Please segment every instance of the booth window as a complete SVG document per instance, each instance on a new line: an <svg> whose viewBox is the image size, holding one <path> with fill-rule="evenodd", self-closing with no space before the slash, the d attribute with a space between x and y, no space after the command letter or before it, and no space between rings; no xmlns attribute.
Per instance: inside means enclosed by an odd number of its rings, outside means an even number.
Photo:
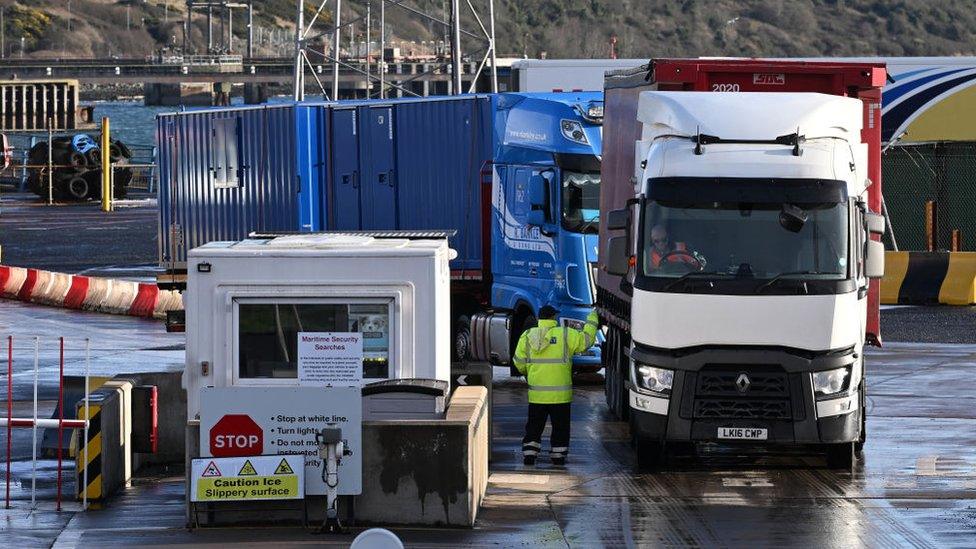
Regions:
<svg viewBox="0 0 976 549"><path fill-rule="evenodd" d="M338 303L240 303L238 311L238 332L239 378L297 378L297 341L299 332L359 332L363 334L363 378L388 378L390 374L389 365L389 346L390 308L389 303L344 304Z"/></svg>

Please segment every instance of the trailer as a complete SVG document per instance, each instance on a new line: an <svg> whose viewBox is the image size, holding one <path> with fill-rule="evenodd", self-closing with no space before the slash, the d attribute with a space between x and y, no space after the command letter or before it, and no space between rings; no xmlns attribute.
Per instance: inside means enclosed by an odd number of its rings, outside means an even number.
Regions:
<svg viewBox="0 0 976 549"><path fill-rule="evenodd" d="M517 337L534 323L539 309L548 303L560 310L560 323L580 326L594 305L602 110L601 93L523 94L512 93L415 99L293 104L252 108L202 110L159 116L157 130L160 152L160 264L166 271L163 283L180 282L186 270L186 250L212 241L241 239L253 232L455 230L450 246L459 254L452 262L452 347L455 360L471 358L508 366ZM578 368L593 370L602 366L598 347L575 359Z"/></svg>
<svg viewBox="0 0 976 549"><path fill-rule="evenodd" d="M609 328L604 353L607 403L614 414L630 419L641 465L655 464L670 446L703 440L825 445L832 464L850 464L864 437L863 345L880 345L877 277L883 269L880 164L880 90L885 81L884 65L733 60L657 60L648 65L608 75L605 90L605 135L602 170L600 251L597 308ZM818 382L843 378L835 391L817 392ZM765 257L755 249L772 250Z"/></svg>

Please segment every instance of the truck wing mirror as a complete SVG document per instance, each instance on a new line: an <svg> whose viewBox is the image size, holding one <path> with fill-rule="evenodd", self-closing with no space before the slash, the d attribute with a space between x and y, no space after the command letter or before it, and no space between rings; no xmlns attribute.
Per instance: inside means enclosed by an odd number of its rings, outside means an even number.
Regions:
<svg viewBox="0 0 976 549"><path fill-rule="evenodd" d="M628 238L625 236L619 236L608 239L608 257L606 261L606 269L609 274L622 276L627 274L629 270L629 265Z"/></svg>
<svg viewBox="0 0 976 549"><path fill-rule="evenodd" d="M630 209L621 209L619 210L613 210L607 213L607 225L608 230L624 230L630 227Z"/></svg>
<svg viewBox="0 0 976 549"><path fill-rule="evenodd" d="M869 212L865 212L865 218L867 222L867 227L869 232L875 234L884 234L886 226L885 219L882 215Z"/></svg>
<svg viewBox="0 0 976 549"><path fill-rule="evenodd" d="M547 195L546 190L547 180L538 174L530 176L528 192L530 205L534 207L546 207L546 197Z"/></svg>
<svg viewBox="0 0 976 549"><path fill-rule="evenodd" d="M867 243L867 251L865 259L865 276L870 279L882 278L884 274L885 254L884 245L879 241L869 240Z"/></svg>

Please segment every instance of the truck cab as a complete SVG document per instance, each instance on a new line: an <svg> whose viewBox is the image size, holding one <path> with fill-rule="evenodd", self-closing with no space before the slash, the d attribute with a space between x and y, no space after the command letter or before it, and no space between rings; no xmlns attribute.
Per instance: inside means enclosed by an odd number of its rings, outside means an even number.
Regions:
<svg viewBox="0 0 976 549"><path fill-rule="evenodd" d="M538 311L545 304L553 305L560 313L559 323L580 329L595 303L595 270L597 262L603 103L600 92L574 93L510 93L497 96L494 125L496 149L493 162L491 200L492 269L491 304L496 310L510 311L511 341L515 341L524 330L534 325ZM574 359L574 367L583 370L598 370L601 364L599 345Z"/></svg>
<svg viewBox="0 0 976 549"><path fill-rule="evenodd" d="M868 210L868 146L861 141L862 103L856 99L813 93L742 92L738 93L644 91L638 97L637 118L642 131L634 149L633 192L626 208L607 213L607 229L626 232L609 239L606 270L623 277L620 284L629 299L626 393L639 464L653 466L675 444L705 442L814 445L825 449L829 464L849 467L864 437L864 352L870 279L882 276L884 248L870 236L884 231L883 219Z"/></svg>

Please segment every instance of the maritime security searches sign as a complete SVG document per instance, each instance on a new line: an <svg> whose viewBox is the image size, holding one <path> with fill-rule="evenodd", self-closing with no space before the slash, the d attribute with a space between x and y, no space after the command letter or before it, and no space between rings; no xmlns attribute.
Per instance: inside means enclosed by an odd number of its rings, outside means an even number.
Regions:
<svg viewBox="0 0 976 549"><path fill-rule="evenodd" d="M326 485L322 478L323 460L319 457L316 434L326 427L341 429L341 436L349 453L343 457L338 468L340 495L360 495L362 484L362 412L361 389L357 387L238 387L202 388L201 393L200 440L201 455L205 458L231 456L238 458L273 455L297 456L299 469L304 468L304 492L310 495L325 495ZM214 461L222 474L227 474L218 461Z"/></svg>
<svg viewBox="0 0 976 549"><path fill-rule="evenodd" d="M208 458L191 460L191 500L196 502L255 500L275 500L302 499L305 493L304 486L304 456L258 456L234 458Z"/></svg>

